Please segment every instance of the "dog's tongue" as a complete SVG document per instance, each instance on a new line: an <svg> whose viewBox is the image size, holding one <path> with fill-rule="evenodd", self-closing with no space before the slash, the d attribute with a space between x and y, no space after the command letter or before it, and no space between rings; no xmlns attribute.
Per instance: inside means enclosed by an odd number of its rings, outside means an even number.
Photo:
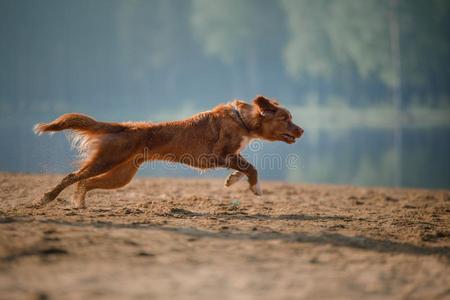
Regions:
<svg viewBox="0 0 450 300"><path fill-rule="evenodd" d="M282 135L285 141L290 144L295 143L295 137L288 134L284 134Z"/></svg>

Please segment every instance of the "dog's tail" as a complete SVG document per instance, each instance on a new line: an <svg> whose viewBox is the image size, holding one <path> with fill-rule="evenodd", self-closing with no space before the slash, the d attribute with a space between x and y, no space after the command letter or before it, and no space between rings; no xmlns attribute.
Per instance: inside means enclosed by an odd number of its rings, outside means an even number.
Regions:
<svg viewBox="0 0 450 300"><path fill-rule="evenodd" d="M73 131L68 136L71 141L72 147L78 151L80 155L80 158L85 158L99 148L106 135L114 133L119 133L123 131L127 128L124 124L117 123L99 122L88 116L76 113L69 113L61 116L55 120L47 124L43 123L36 124L33 129L36 134L40 135L44 133L51 133L59 131L68 130Z"/></svg>
<svg viewBox="0 0 450 300"><path fill-rule="evenodd" d="M68 113L70 114L65 114L50 123L40 123L35 125L33 129L36 134L40 135L44 133L51 132L66 130L73 130L80 133L113 133L122 131L126 128L124 125L116 123L99 122L88 116L82 114L76 113Z"/></svg>

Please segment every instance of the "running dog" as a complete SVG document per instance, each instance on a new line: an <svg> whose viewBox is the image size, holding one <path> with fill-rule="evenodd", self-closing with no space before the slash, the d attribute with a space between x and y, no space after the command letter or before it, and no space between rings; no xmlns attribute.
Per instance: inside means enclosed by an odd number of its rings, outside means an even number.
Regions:
<svg viewBox="0 0 450 300"><path fill-rule="evenodd" d="M158 123L146 122L126 122L122 123L100 122L88 116L77 113L64 114L49 124L38 123L34 128L36 134L66 130L72 130L73 143L83 157L78 170L65 176L55 187L43 195L33 206L40 207L52 201L68 186L78 183L72 201L75 208L85 208L85 193L94 189L114 189L127 185L137 172L143 162L153 160L162 160L183 163L195 168L204 169L221 167L235 170L226 179L225 186L230 186L247 175L250 190L256 195L262 195L255 167L239 154L252 139L261 139L269 141L282 141L292 145L303 133L303 129L293 123L291 113L276 101L262 96L257 96L251 104L238 100L219 105L209 111L199 113L185 120Z"/></svg>

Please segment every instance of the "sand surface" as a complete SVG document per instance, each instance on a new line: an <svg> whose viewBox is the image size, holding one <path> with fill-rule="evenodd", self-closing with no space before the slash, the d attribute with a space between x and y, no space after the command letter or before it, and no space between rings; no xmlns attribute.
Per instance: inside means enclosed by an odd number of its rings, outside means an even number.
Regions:
<svg viewBox="0 0 450 300"><path fill-rule="evenodd" d="M70 200L72 189L65 190L57 200L42 209L31 209L26 206L59 180L62 175L32 175L0 173L0 299L282 299L450 299L450 191L371 188L359 188L348 186L309 185L263 182L264 197L256 198L248 191L245 181L224 189L222 181L209 179L136 179L125 188L114 191L99 190L88 193L87 210L72 209Z"/></svg>

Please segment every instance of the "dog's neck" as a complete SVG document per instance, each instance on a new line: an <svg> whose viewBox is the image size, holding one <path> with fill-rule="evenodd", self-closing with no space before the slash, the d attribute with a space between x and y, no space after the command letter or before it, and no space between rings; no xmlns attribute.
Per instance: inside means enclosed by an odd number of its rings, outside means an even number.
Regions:
<svg viewBox="0 0 450 300"><path fill-rule="evenodd" d="M252 105L242 101L236 100L230 103L233 111L234 118L239 122L242 128L246 130L249 135L255 135L259 129L261 124L260 123L259 112L255 111Z"/></svg>
<svg viewBox="0 0 450 300"><path fill-rule="evenodd" d="M240 123L243 128L245 128L248 133L252 132L251 131L251 130L246 124L246 123L242 117L240 112L239 111L236 107L232 105L233 112L236 116L237 119Z"/></svg>

